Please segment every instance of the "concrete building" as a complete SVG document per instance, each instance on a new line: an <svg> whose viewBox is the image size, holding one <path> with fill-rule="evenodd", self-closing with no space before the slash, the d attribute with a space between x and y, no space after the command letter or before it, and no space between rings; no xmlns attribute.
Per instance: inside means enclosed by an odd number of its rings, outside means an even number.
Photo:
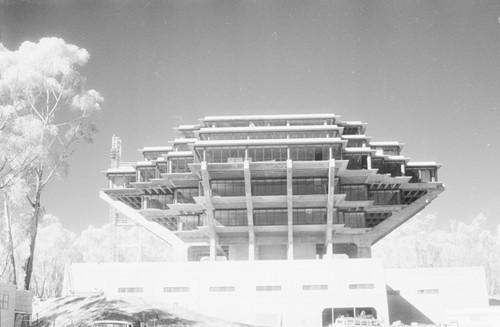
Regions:
<svg viewBox="0 0 500 327"><path fill-rule="evenodd" d="M113 214L142 226L169 244L175 253L175 262L160 264L123 263L71 265L65 286L67 293L100 290L108 293L156 296L179 303L200 313L251 324L276 325L327 326L339 315L356 315L365 310L387 323L398 320L420 319L424 322L443 319L442 312L487 303L483 274L475 272L467 283L481 289L473 301L462 293L450 296L460 300L448 306L442 295L454 290L434 294L433 300L444 302L438 313L434 301L420 301L426 290L442 289L432 274L412 292L411 286L401 282L406 274L417 275L422 271L403 272L385 271L378 260L371 259L371 246L431 203L444 189L437 172L440 165L434 162L413 162L401 153L404 144L397 142L375 142L365 135L366 123L345 121L335 114L306 114L299 115L219 116L200 119L199 124L178 126L179 137L166 147L149 147L141 149L142 161L131 163L120 162L120 141L114 137L111 168L105 171L110 186L100 192L101 198L111 205ZM449 281L458 293L462 272L448 269ZM418 307L407 301L408 293Z"/></svg>
<svg viewBox="0 0 500 327"><path fill-rule="evenodd" d="M18 290L14 285L6 284L0 284L0 326L5 327L26 327L30 326L32 311L32 295L30 291Z"/></svg>
<svg viewBox="0 0 500 327"><path fill-rule="evenodd" d="M166 147L145 148L140 150L144 160L131 164L114 163L106 172L110 188L102 190L101 197L128 218L148 229L173 247L178 261L196 261L206 257L213 262L218 256L230 260L283 260L329 258L334 254L345 254L354 258L371 258L371 246L425 207L445 189L437 177L438 165L434 162L412 162L401 154L403 144L396 142L373 142L370 137L365 135L366 123L341 121L338 115L330 114L308 114L304 115L235 116L205 117L198 125L178 126L179 138Z"/></svg>

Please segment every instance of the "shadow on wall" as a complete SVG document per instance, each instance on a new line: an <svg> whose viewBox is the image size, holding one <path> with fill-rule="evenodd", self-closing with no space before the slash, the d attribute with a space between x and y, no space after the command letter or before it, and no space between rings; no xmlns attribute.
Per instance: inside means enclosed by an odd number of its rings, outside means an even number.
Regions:
<svg viewBox="0 0 500 327"><path fill-rule="evenodd" d="M400 321L405 324L409 325L413 322L417 322L423 324L433 324L435 323L426 316L419 310L408 301L400 295L399 291L393 289L386 284L387 289L387 293L389 313L389 320L391 324L396 321Z"/></svg>

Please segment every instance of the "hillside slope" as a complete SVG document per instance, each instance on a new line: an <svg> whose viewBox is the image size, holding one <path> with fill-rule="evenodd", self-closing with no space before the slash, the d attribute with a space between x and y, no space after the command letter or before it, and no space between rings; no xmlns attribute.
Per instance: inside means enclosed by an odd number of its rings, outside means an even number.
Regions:
<svg viewBox="0 0 500 327"><path fill-rule="evenodd" d="M201 315L183 308L176 304L149 299L133 297L109 297L101 295L93 295L91 296L72 296L61 298L49 299L35 305L33 315L33 326L38 327L69 326L76 327L87 327L95 320L125 320L133 322L138 326L141 321L149 326L204 326L227 327L249 327L247 325L230 322Z"/></svg>

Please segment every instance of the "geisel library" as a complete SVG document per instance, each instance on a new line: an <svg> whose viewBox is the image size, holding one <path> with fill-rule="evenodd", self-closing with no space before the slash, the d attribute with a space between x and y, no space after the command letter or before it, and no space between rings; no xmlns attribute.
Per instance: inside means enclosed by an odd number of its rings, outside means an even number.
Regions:
<svg viewBox="0 0 500 327"><path fill-rule="evenodd" d="M112 167L105 171L110 186L100 192L101 198L124 217L143 227L169 244L174 252L175 261L162 263L109 263L72 265L66 287L68 294L96 290L111 294L150 296L177 303L199 313L245 323L272 326L329 326L338 315L355 316L364 311L387 323L399 320L406 322L437 323L446 321L446 311L488 305L484 272L478 268L385 269L379 259L371 259L371 247L431 203L445 188L438 178L439 163L414 161L402 155L403 144L398 142L377 142L365 135L367 124L359 121L343 121L335 114L304 114L300 115L269 115L204 117L195 125L182 125L177 128L178 138L165 147L146 147L141 150L142 161L125 164L119 161L120 139L114 138Z"/></svg>

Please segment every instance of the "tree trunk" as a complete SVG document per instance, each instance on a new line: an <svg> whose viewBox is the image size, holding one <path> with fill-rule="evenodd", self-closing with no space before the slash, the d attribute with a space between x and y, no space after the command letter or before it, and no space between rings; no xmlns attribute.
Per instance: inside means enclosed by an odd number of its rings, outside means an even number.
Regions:
<svg viewBox="0 0 500 327"><path fill-rule="evenodd" d="M30 236L29 255L26 261L24 267L25 272L24 287L25 290L30 290L30 284L31 278L33 271L33 267L35 250L39 219L42 212L41 204L42 182L43 171L40 170L36 172L36 183L34 193L34 198L31 203L32 209L32 216L30 220L29 227L29 238Z"/></svg>
<svg viewBox="0 0 500 327"><path fill-rule="evenodd" d="M4 192L4 214L6 222L6 226L8 235L8 251L10 258L10 262L12 271L12 275L10 279L10 283L14 284L12 285L17 285L17 278L14 251L11 220L9 206L9 200L8 196L6 192Z"/></svg>

